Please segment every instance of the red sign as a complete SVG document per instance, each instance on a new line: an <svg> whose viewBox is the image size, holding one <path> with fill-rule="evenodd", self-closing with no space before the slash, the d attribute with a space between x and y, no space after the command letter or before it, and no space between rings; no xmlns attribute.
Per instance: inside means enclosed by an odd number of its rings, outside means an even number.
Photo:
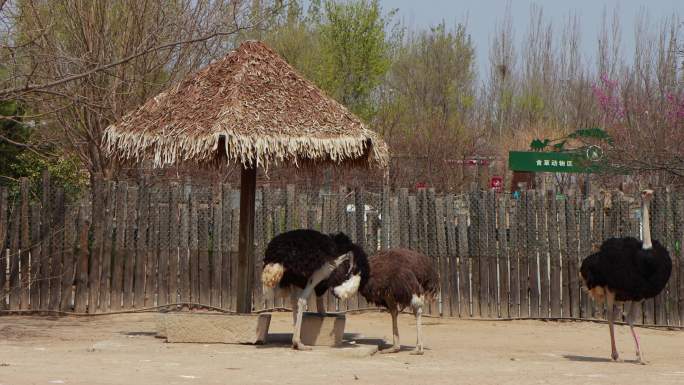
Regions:
<svg viewBox="0 0 684 385"><path fill-rule="evenodd" d="M416 186L416 189L426 188L427 186L425 182L417 182L415 188Z"/></svg>
<svg viewBox="0 0 684 385"><path fill-rule="evenodd" d="M493 176L490 181L490 188L495 191L499 192L503 191L503 178L499 176Z"/></svg>

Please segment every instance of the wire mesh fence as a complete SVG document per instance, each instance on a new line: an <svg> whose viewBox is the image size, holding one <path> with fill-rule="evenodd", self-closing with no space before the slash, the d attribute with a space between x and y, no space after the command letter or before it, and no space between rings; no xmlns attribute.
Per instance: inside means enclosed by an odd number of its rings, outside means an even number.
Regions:
<svg viewBox="0 0 684 385"><path fill-rule="evenodd" d="M312 228L328 233L343 231L370 254L388 247L404 247L417 250L431 257L439 274L439 294L429 305L429 313L447 316L499 318L602 318L605 310L583 292L578 274L581 260L599 247L602 241L611 236L640 236L639 198L615 192L585 198L531 190L517 196L480 191L457 195L436 193L434 189L364 189L308 190L289 185L282 189L264 185L257 189L255 224L255 261L249 273L254 275L253 306L257 310L290 305L276 293L263 291L259 285L265 247L276 234L298 228ZM68 201L61 190L44 181L40 198L32 197L24 180L18 198L9 200L7 191L0 188L0 281L0 309L58 310L97 313L182 303L197 303L230 310L236 309L239 190L230 185L153 184L97 181L83 200ZM673 262L673 274L666 289L658 297L643 302L639 317L644 324L681 325L684 320L684 277L680 276L681 245L684 235L684 194L663 189L657 191L652 207L652 234L669 249ZM339 311L369 307L361 295L342 302L327 294L326 309Z"/></svg>

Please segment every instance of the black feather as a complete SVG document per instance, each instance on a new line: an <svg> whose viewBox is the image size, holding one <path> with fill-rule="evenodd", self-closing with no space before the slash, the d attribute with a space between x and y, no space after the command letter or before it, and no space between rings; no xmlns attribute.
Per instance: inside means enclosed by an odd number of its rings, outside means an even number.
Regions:
<svg viewBox="0 0 684 385"><path fill-rule="evenodd" d="M319 283L315 288L316 295L321 296L331 287L339 286L353 274L361 273L361 285L368 274L368 263L367 256L361 247L353 243L346 234L342 233L327 235L311 229L298 229L279 234L270 241L266 249L264 259L264 265L271 263L279 263L284 266L285 272L279 283L279 287L288 287L293 285L303 289L312 275L327 262L331 262L351 250L355 258L350 275L348 260L335 269L327 279Z"/></svg>
<svg viewBox="0 0 684 385"><path fill-rule="evenodd" d="M632 236L622 238L611 238L603 242L599 251L584 259L581 266L580 273L588 290L598 286L607 288L614 292L618 301L638 301L653 297L660 293L666 285L671 274L672 264L668 251L657 240L653 242L653 247L645 251L642 247L642 242Z"/></svg>

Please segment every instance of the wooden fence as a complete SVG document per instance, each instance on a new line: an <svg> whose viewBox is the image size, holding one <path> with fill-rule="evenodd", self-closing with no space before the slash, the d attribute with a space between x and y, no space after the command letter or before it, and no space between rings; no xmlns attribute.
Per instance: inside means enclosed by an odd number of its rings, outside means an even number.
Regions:
<svg viewBox="0 0 684 385"><path fill-rule="evenodd" d="M298 191L293 185L281 190L263 186L257 191L255 283L259 281L264 248L273 235L292 228L315 228L326 232L345 231L370 254L380 248L403 246L422 251L432 257L440 275L440 294L430 305L430 313L448 316L505 318L532 317L602 318L604 310L592 302L581 289L578 274L580 260L611 235L639 235L638 200L618 195L583 200L572 196L557 196L549 192L529 191L518 198L491 192L437 195L434 190L362 191ZM235 310L237 251L238 191L229 185L197 186L178 184L142 185L97 181L87 199L71 203L60 188L52 188L47 175L40 187L31 189L27 180L21 180L19 193L9 196L7 188L0 188L0 241L2 246L0 285L2 296L0 310L56 310L95 313L183 303L195 303ZM643 304L639 318L644 324L681 325L684 320L684 278L680 273L682 262L680 251L684 233L684 194L658 190L653 206L653 235L669 248L675 268L666 291ZM259 284L253 291L255 310L290 305L271 294L263 294ZM328 296L328 309L344 310L368 307L361 296L342 302Z"/></svg>

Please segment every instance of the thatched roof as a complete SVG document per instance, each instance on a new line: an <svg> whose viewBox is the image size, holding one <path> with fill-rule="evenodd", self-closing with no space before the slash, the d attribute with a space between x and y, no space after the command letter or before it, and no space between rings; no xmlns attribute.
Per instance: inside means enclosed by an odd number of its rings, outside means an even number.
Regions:
<svg viewBox="0 0 684 385"><path fill-rule="evenodd" d="M275 164L328 163L386 167L389 155L386 144L377 134L370 130L353 114L295 71L288 63L262 42L244 42L239 48L156 96L105 131L104 144L108 153L121 159L136 161L152 157L155 167L187 162L209 163L221 159L229 163L267 167Z"/></svg>

